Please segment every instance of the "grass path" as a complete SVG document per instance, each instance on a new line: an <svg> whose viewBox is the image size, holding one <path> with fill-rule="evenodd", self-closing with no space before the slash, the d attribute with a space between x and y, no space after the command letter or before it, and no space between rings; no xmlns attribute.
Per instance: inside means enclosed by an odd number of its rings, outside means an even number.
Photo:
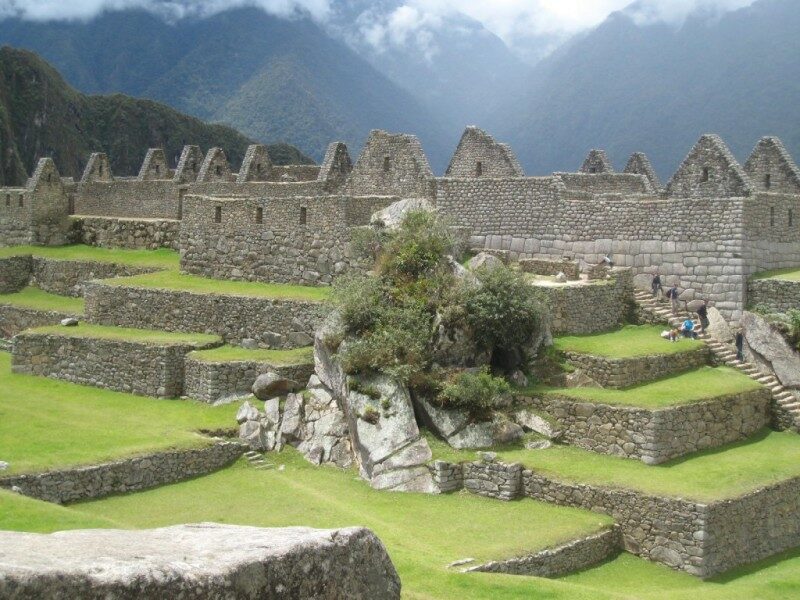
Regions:
<svg viewBox="0 0 800 600"><path fill-rule="evenodd" d="M63 246L13 246L0 248L0 258L12 256L28 255L59 260L91 261L123 264L131 266L177 270L179 266L179 252L169 249L145 250L106 248L78 244Z"/></svg>
<svg viewBox="0 0 800 600"><path fill-rule="evenodd" d="M570 351L578 353L611 358L629 358L654 355L669 355L689 351L705 345L702 341L682 338L677 342L672 343L660 337L660 333L664 330L663 326L642 325L644 326L627 325L620 329L611 333L576 336L562 336L554 339L554 348L559 351Z"/></svg>
<svg viewBox="0 0 800 600"><path fill-rule="evenodd" d="M126 341L160 345L183 345L190 344L195 346L203 346L215 343L221 343L221 338L215 335L194 333L166 332L167 331L128 328L99 325L82 322L78 325L73 327L66 327L58 325L40 327L28 330L33 333L56 335L66 337L81 337L108 340Z"/></svg>
<svg viewBox="0 0 800 600"><path fill-rule="evenodd" d="M54 294L46 292L36 287L28 286L18 292L5 294L0 294L0 305L10 305L37 310L48 311L57 311L70 314L81 315L84 313L84 299Z"/></svg>

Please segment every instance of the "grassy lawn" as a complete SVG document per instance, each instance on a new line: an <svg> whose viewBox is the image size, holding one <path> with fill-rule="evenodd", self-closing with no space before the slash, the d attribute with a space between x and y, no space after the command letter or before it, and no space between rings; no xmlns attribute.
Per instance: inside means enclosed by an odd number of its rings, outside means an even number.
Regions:
<svg viewBox="0 0 800 600"><path fill-rule="evenodd" d="M545 450L527 450L520 446L497 449L499 458L506 462L519 462L529 468L558 480L637 490L656 495L687 498L704 502L739 496L753 490L793 477L800 476L800 436L792 432L774 432L767 429L745 441L698 453L655 466L649 466L638 461L599 454L566 445L555 445ZM441 443L433 446L434 457L453 462L476 460L475 451L459 451Z"/></svg>
<svg viewBox="0 0 800 600"><path fill-rule="evenodd" d="M16 306L44 311L57 311L70 314L81 315L84 313L84 299L58 295L46 292L36 287L29 286L16 293L0 294L0 304Z"/></svg>
<svg viewBox="0 0 800 600"><path fill-rule="evenodd" d="M557 580L492 574L463 574L445 569L446 564L468 556L480 560L518 555L597 528L609 522L601 515L542 504L529 500L506 503L464 494L433 496L376 492L355 477L355 472L312 467L290 449L279 455L267 455L268 460L286 465L285 471L257 471L241 463L209 476L131 495L113 497L62 508L0 492L0 528L39 531L84 527L155 527L187 522L211 521L259 526L307 525L315 527L368 526L383 540L403 582L403 597L415 600L449 599L480 600L698 600L779 600L800 595L800 551L794 550L706 582L626 554L599 566Z"/></svg>
<svg viewBox="0 0 800 600"><path fill-rule="evenodd" d="M648 383L624 389L598 388L532 388L527 391L537 395L557 395L588 402L655 409L703 401L723 396L759 389L762 385L734 369L727 367L703 367L699 369Z"/></svg>
<svg viewBox="0 0 800 600"><path fill-rule="evenodd" d="M131 266L177 270L179 266L179 252L169 249L143 250L105 248L77 244L65 246L16 246L0 248L0 258L11 256L29 255L60 260L91 261L125 264Z"/></svg>
<svg viewBox="0 0 800 600"><path fill-rule="evenodd" d="M155 399L79 385L39 377L10 373L10 353L0 352L0 460L10 462L10 468L0 474L37 471L60 467L101 462L121 457L177 447L193 447L209 443L195 431L203 429L235 428L235 415L239 404L214 407L204 403L181 400Z"/></svg>
<svg viewBox="0 0 800 600"><path fill-rule="evenodd" d="M313 347L307 347L285 350L261 349L249 350L238 346L224 345L213 349L191 352L189 358L204 362L229 362L244 361L263 362L277 366L283 366L309 363L313 362Z"/></svg>
<svg viewBox="0 0 800 600"><path fill-rule="evenodd" d="M677 342L672 343L659 337L665 327L648 325L640 326L628 325L617 331L598 335L570 336L559 337L554 340L554 346L556 350L613 358L628 358L655 355L666 355L689 351L702 346L705 342L689 339L681 339Z"/></svg>
<svg viewBox="0 0 800 600"><path fill-rule="evenodd" d="M800 268L791 268L761 272L753 275L753 279L777 279L793 281L800 281Z"/></svg>
<svg viewBox="0 0 800 600"><path fill-rule="evenodd" d="M30 332L68 337L82 337L109 340L117 340L162 345L177 345L188 344L201 346L216 343L221 343L221 338L216 335L188 333L176 333L163 331L116 327L92 324L81 322L78 326L66 327L59 325L47 326L31 329Z"/></svg>
<svg viewBox="0 0 800 600"><path fill-rule="evenodd" d="M330 289L326 287L320 287L213 279L170 271L161 271L148 274L104 280L108 285L131 286L191 292L205 294L218 294L238 296L280 299L288 299L312 301L324 301L329 297Z"/></svg>

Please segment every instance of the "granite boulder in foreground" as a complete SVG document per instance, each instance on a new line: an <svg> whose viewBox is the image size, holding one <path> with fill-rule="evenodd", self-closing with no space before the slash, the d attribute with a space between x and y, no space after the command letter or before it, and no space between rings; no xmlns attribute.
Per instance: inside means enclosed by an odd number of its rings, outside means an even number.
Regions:
<svg viewBox="0 0 800 600"><path fill-rule="evenodd" d="M137 531L103 529L66 531L49 534L0 532L0 598L41 600L69 598L114 600L153 599L333 599L395 599L400 597L400 580L382 543L369 529L356 527L331 530L323 530L300 527L266 528L200 523Z"/></svg>

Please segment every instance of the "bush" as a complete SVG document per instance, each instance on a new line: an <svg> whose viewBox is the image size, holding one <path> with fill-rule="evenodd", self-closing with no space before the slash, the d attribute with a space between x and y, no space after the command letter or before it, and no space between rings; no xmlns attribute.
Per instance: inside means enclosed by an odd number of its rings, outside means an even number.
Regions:
<svg viewBox="0 0 800 600"><path fill-rule="evenodd" d="M472 330L477 344L484 349L494 351L498 349L524 349L536 335L543 324L547 314L546 306L539 300L536 290L524 280L521 275L505 267L497 267L491 270L483 269L477 273L482 285L466 287L463 292L466 320Z"/></svg>
<svg viewBox="0 0 800 600"><path fill-rule="evenodd" d="M374 277L361 275L356 276L348 275L337 279L334 283L332 291L332 301L339 311L345 328L349 333L358 334L371 328L379 319L386 304L386 299L381 281Z"/></svg>
<svg viewBox="0 0 800 600"><path fill-rule="evenodd" d="M791 334L793 342L800 347L800 310L794 309L789 309L787 313L791 326Z"/></svg>
<svg viewBox="0 0 800 600"><path fill-rule="evenodd" d="M458 408L466 410L474 417L484 417L492 410L498 397L510 391L510 385L502 378L492 376L485 368L477 373L463 371L450 378L443 387L437 398L441 405L448 408Z"/></svg>
<svg viewBox="0 0 800 600"><path fill-rule="evenodd" d="M447 265L446 257L453 251L453 239L448 228L434 213L426 211L411 211L405 217L399 229L390 233L383 248L383 252L378 263L378 272L391 282L413 281L432 274L439 268Z"/></svg>

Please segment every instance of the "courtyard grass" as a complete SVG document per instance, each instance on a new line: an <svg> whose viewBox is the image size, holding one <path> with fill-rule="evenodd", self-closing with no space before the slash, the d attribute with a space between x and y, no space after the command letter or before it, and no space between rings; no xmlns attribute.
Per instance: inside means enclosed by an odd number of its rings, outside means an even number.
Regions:
<svg viewBox="0 0 800 600"><path fill-rule="evenodd" d="M559 351L566 351L597 356L622 359L655 355L670 355L693 350L704 345L703 341L682 338L677 342L672 343L659 336L665 327L661 326L644 325L642 326L628 325L616 331L602 334L574 336L562 336L554 339L554 348Z"/></svg>
<svg viewBox="0 0 800 600"><path fill-rule="evenodd" d="M68 327L59 325L45 326L27 330L31 333L54 335L66 337L76 337L134 342L157 345L187 345L204 346L216 343L221 343L221 338L215 335L194 333L183 333L109 326L81 322L78 326Z"/></svg>
<svg viewBox="0 0 800 600"><path fill-rule="evenodd" d="M138 267L149 267L161 269L178 270L179 266L179 252L164 248L153 250L144 250L109 248L103 248L79 244L62 246L14 246L0 248L0 258L13 256L28 255L58 260L89 261L121 264Z"/></svg>
<svg viewBox="0 0 800 600"><path fill-rule="evenodd" d="M182 400L157 399L73 384L41 377L10 373L10 353L0 352L0 460L9 462L11 467L0 475L39 471L70 466L92 464L119 458L173 448L199 447L209 443L207 438L198 434L199 430L235 429L238 404L214 407L204 403Z"/></svg>
<svg viewBox="0 0 800 600"><path fill-rule="evenodd" d="M25 531L37 533L49 533L53 531L73 529L106 528L120 528L120 525L108 519L84 514L77 510L23 496L0 488L0 529L14 531Z"/></svg>
<svg viewBox="0 0 800 600"><path fill-rule="evenodd" d="M800 476L800 436L793 432L776 432L765 429L758 434L744 441L697 453L655 466L649 466L639 461L600 454L570 446L556 445L544 450L528 450L520 445L496 449L499 459L505 462L517 462L532 470L560 481L583 483L612 488L621 488L637 490L648 494L684 498L702 502L709 502L738 496L787 479ZM441 443L433 446L434 458L455 462L476 460L476 452L457 450Z"/></svg>
<svg viewBox="0 0 800 600"><path fill-rule="evenodd" d="M54 294L46 292L36 287L28 286L18 292L5 294L0 294L0 305L8 305L42 311L56 311L76 315L82 315L84 312L84 299Z"/></svg>
<svg viewBox="0 0 800 600"><path fill-rule="evenodd" d="M304 347L284 350L266 349L246 349L239 346L225 345L212 349L196 351L189 354L189 358L197 361L213 363L220 362L262 362L277 366L286 366L291 365L313 363L313 347Z"/></svg>
<svg viewBox="0 0 800 600"><path fill-rule="evenodd" d="M128 286L190 292L202 294L215 294L275 299L300 300L319 302L327 300L330 294L330 288L298 285L226 280L220 280L172 271L161 271L142 275L104 280L107 285Z"/></svg>
<svg viewBox="0 0 800 600"><path fill-rule="evenodd" d="M526 389L522 394L541 395L555 395L593 403L656 409L693 403L756 390L762 387L759 383L736 370L728 367L710 367L706 366L674 376L623 389L586 387L582 388L559 388L535 387Z"/></svg>
<svg viewBox="0 0 800 600"><path fill-rule="evenodd" d="M775 279L793 281L800 281L800 268L793 267L791 268L761 272L753 275L753 279Z"/></svg>
<svg viewBox="0 0 800 600"><path fill-rule="evenodd" d="M267 454L267 461L286 465L284 470L257 471L241 462L209 476L130 495L114 497L46 510L40 516L27 498L15 501L27 505L9 515L9 501L0 496L0 528L44 531L82 526L110 526L128 528L145 528L204 521L271 527L301 525L325 528L358 525L370 527L383 541L402 579L403 597L415 600L451 599L478 600L706 600L779 600L800 595L800 550L794 550L706 581L626 554L590 569L554 580L532 577L480 573L464 574L444 567L452 561L468 557L483 560L515 556L605 526L609 521L601 515L524 500L508 503L461 493L439 496L391 493L372 490L352 472L309 465L291 448L280 454Z"/></svg>

